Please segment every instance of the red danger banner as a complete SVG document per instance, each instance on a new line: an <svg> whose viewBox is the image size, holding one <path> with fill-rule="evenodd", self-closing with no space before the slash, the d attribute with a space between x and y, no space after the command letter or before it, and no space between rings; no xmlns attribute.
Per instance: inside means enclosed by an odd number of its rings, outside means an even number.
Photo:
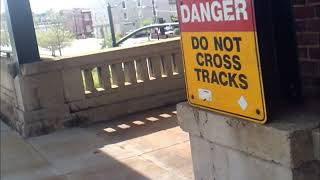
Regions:
<svg viewBox="0 0 320 180"><path fill-rule="evenodd" d="M178 6L178 11L180 22L181 32L228 32L242 32L255 31L254 19L253 12L253 7L252 0L178 0L180 4Z"/></svg>
<svg viewBox="0 0 320 180"><path fill-rule="evenodd" d="M181 40L184 63L187 94L188 100L191 105L216 112L241 118L258 123L265 123L267 119L266 105L265 104L263 83L261 71L259 49L255 24L253 0L177 0L178 5L179 19L181 30Z"/></svg>

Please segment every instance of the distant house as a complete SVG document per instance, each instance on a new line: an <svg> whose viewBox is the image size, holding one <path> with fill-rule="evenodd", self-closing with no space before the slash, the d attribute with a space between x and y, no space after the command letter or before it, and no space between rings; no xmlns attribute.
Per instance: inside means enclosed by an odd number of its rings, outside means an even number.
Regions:
<svg viewBox="0 0 320 180"><path fill-rule="evenodd" d="M87 9L81 9L77 8L77 9L66 10L62 10L58 12L60 16L64 16L63 21L64 25L69 31L73 33L76 38L84 38L93 37L94 33L93 24L91 11ZM35 26L37 30L45 31L51 26L56 23L48 16L47 11L46 13L36 14L34 14Z"/></svg>
<svg viewBox="0 0 320 180"><path fill-rule="evenodd" d="M97 38L104 38L109 32L109 23L107 21L107 15L103 12L100 11L102 10L96 10L95 12L94 10L92 16L93 22L94 36Z"/></svg>
<svg viewBox="0 0 320 180"><path fill-rule="evenodd" d="M66 10L62 10L60 13L64 16L66 17L66 25L69 30L74 33L74 35L78 38L84 38L93 37L93 33L94 31L93 26L92 15L90 10L86 9L80 9L76 8L78 9Z"/></svg>
<svg viewBox="0 0 320 180"><path fill-rule="evenodd" d="M178 0L168 0L169 2L170 10L173 11L177 11L177 7L176 2Z"/></svg>
<svg viewBox="0 0 320 180"><path fill-rule="evenodd" d="M153 22L156 17L157 21L160 18L167 22L171 22L171 16L177 16L176 10L176 6L175 4L176 0L154 0L154 7L156 14L154 17L153 9L152 0L108 0L108 1L112 7L113 19L116 33L120 33L120 34L124 35L131 31L141 27L144 21L147 20ZM93 10L93 22L96 36L100 36L102 34L106 34L109 28L109 24L107 12L106 3L105 6ZM105 33L101 32L106 31Z"/></svg>

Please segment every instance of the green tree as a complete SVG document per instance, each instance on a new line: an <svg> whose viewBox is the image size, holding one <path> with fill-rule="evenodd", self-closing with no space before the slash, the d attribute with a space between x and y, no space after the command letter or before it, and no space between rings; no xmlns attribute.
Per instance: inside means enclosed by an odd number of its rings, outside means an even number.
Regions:
<svg viewBox="0 0 320 180"><path fill-rule="evenodd" d="M59 51L59 55L62 56L62 49L70 45L72 41L74 38L73 34L66 28L65 24L65 19L62 15L51 10L45 13L49 20L49 24L43 26L46 28L39 28L41 29L37 31L37 38L39 46L46 49L50 50L52 52L52 56L56 56L56 51L58 50Z"/></svg>
<svg viewBox="0 0 320 180"><path fill-rule="evenodd" d="M4 13L1 13L1 26L0 35L1 39L0 40L0 45L2 46L6 46L6 47L10 46L10 39L7 27L6 17Z"/></svg>
<svg viewBox="0 0 320 180"><path fill-rule="evenodd" d="M56 56L55 52L58 50L59 51L59 55L62 56L62 49L70 45L73 39L73 34L71 33L67 30L66 29L54 26L50 26L52 27L48 27L46 30L42 31L37 31L37 38L39 46L46 49L51 50L52 54L52 56Z"/></svg>
<svg viewBox="0 0 320 180"><path fill-rule="evenodd" d="M112 45L112 39L111 34L108 34L108 36L107 34L101 44L101 49L108 48L112 47L113 43ZM116 34L116 41L120 40L121 38L121 34L117 33Z"/></svg>
<svg viewBox="0 0 320 180"><path fill-rule="evenodd" d="M10 46L10 42L9 33L5 30L1 30L0 34L1 38L1 46L6 46L6 47Z"/></svg>
<svg viewBox="0 0 320 180"><path fill-rule="evenodd" d="M147 26L152 24L153 22L153 20L151 19L144 19L141 24L141 27Z"/></svg>
<svg viewBox="0 0 320 180"><path fill-rule="evenodd" d="M176 28L172 31L174 31L174 35L180 35L180 28Z"/></svg>
<svg viewBox="0 0 320 180"><path fill-rule="evenodd" d="M171 22L178 22L178 20L177 16L173 15L170 16Z"/></svg>

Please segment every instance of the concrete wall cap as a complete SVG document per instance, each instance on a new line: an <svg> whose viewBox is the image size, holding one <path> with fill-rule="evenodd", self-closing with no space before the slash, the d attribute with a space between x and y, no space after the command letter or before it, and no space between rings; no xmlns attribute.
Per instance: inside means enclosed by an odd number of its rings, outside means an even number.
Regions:
<svg viewBox="0 0 320 180"><path fill-rule="evenodd" d="M222 115L193 107L186 103L180 103L177 107L179 124L183 130L188 132L193 135L201 137L207 141L241 151L268 161L273 161L288 167L298 167L305 162L315 160L315 156L313 152L313 147L312 130L320 127L320 112L314 111L319 105L315 104L305 105L304 108L297 109L276 118L271 122L265 125L261 125L245 121L232 117Z"/></svg>

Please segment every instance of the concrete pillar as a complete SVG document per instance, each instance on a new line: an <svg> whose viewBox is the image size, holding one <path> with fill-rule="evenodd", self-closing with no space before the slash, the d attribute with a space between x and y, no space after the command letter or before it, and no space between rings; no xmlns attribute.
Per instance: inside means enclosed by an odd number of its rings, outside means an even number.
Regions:
<svg viewBox="0 0 320 180"><path fill-rule="evenodd" d="M290 110L288 113L274 119L266 125L260 125L230 117L221 115L192 107L186 103L182 103L178 105L178 118L179 124L184 131L189 132L196 180L291 180L318 180L320 177L319 145L320 111L319 113L320 102Z"/></svg>
<svg viewBox="0 0 320 180"><path fill-rule="evenodd" d="M34 26L33 20L32 13L30 6L29 0L5 0L6 15L7 17L8 29L10 36L11 44L14 55L15 60L20 64L32 63L35 62L40 61L40 59L37 42Z"/></svg>

